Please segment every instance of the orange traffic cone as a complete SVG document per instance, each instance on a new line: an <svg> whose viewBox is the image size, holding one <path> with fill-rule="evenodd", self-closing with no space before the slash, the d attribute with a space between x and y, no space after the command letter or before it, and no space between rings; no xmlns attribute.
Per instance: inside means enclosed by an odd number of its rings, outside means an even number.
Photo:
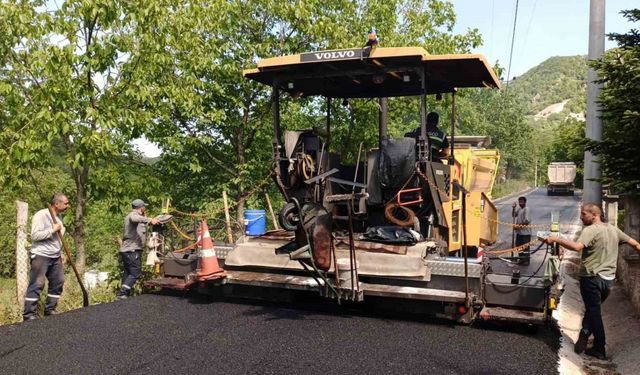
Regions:
<svg viewBox="0 0 640 375"><path fill-rule="evenodd" d="M219 266L206 220L202 220L200 227L200 235L198 239L198 242L200 246L200 270L197 272L198 280L203 281L216 279L226 277L225 271Z"/></svg>

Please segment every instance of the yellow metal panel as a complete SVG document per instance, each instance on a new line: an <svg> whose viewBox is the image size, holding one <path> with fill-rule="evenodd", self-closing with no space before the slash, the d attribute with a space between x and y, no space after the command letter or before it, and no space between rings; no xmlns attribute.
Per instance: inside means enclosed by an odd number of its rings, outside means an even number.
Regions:
<svg viewBox="0 0 640 375"><path fill-rule="evenodd" d="M498 217L495 205L491 202L489 194L495 177L499 153L495 150L484 150L477 158L476 150L468 149L457 150L455 154L456 162L463 172L463 179L465 188L470 191L466 198L466 223L467 247L477 247L494 243L497 238L497 221ZM443 208L446 219L450 223L449 234L449 251L453 252L462 248L462 193L457 199L444 203ZM456 181L456 173L452 171L452 179ZM478 188L474 192L473 187Z"/></svg>
<svg viewBox="0 0 640 375"><path fill-rule="evenodd" d="M494 184L500 157L499 151L494 149L477 149L465 147L458 149L457 147L454 151L456 162L460 164L462 172L462 183L466 190L473 191L479 191L484 192L489 198Z"/></svg>
<svg viewBox="0 0 640 375"><path fill-rule="evenodd" d="M451 200L448 202L443 203L443 208L444 214L446 219L449 224L448 243L448 251L451 252L456 251L461 249L462 232L461 231L461 221L462 217L460 208L461 206L460 200L456 201Z"/></svg>
<svg viewBox="0 0 640 375"><path fill-rule="evenodd" d="M486 88L490 88L494 87L499 88L501 87L500 81L496 75L493 69L482 54L446 54L444 55L428 55L423 57L423 61L454 60L471 60L476 59L482 62L485 68L489 73L491 77L491 80L487 82L483 82Z"/></svg>
<svg viewBox="0 0 640 375"><path fill-rule="evenodd" d="M482 192L470 192L467 196L467 214L466 218L467 226L467 237L468 235L467 245L478 247L482 245L491 244L495 242L497 238L497 209L486 195Z"/></svg>
<svg viewBox="0 0 640 375"><path fill-rule="evenodd" d="M486 193L481 193L481 198L483 206L482 213L482 225L480 237L482 242L485 244L492 244L496 242L498 234L498 211L494 204L491 202L490 197L485 194Z"/></svg>
<svg viewBox="0 0 640 375"><path fill-rule="evenodd" d="M247 69L243 70L242 74L246 77L247 75L252 74L259 73L259 69L255 68L250 68L252 69Z"/></svg>

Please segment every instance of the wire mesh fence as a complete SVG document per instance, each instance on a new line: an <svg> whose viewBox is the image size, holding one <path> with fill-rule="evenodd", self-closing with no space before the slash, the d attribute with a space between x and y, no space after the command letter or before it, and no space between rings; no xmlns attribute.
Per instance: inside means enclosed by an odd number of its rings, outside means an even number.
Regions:
<svg viewBox="0 0 640 375"><path fill-rule="evenodd" d="M18 305L21 306L24 304L24 299L28 285L29 271L29 255L26 248L27 238L28 203L16 201L17 218L16 233L16 294Z"/></svg>

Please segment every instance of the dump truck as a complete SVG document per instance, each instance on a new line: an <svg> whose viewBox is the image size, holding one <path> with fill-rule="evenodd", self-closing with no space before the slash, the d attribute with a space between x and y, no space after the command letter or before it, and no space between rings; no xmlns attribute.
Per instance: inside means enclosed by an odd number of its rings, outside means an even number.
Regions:
<svg viewBox="0 0 640 375"><path fill-rule="evenodd" d="M495 243L498 230L498 212L490 197L500 159L499 151L490 147L489 137L456 136L456 92L463 88L499 89L500 82L485 58L477 54L430 55L421 47L368 47L311 52L258 60L257 67L243 71L243 76L271 88L273 129L271 146L273 182L286 202L279 212L278 219L283 229L243 236L234 243L214 246L221 270L213 280L198 278L198 255L176 254L169 250L162 256L159 274L152 284L159 287L179 289L195 288L200 292L261 299L286 299L299 294L311 294L338 303L364 303L368 301L468 323L478 318L537 323L547 322L555 302L549 281L538 272L521 278L492 271L493 258L486 256L485 249ZM355 138L356 160L346 160L341 153L347 146L331 138L336 119L332 112L335 104L359 100L377 101L378 121L367 124L378 132L374 145ZM448 94L451 111L449 156L436 161L431 154L426 122L428 96L437 99ZM325 126L311 128L283 127L280 120L281 101L314 98L310 105L322 105L326 110ZM415 106L414 115L420 130L417 137L391 137L388 127L388 101L409 97L417 98L402 104Z"/></svg>
<svg viewBox="0 0 640 375"><path fill-rule="evenodd" d="M548 165L548 177L547 194L548 196L561 194L574 195L574 182L576 175L576 165L572 162L553 162Z"/></svg>

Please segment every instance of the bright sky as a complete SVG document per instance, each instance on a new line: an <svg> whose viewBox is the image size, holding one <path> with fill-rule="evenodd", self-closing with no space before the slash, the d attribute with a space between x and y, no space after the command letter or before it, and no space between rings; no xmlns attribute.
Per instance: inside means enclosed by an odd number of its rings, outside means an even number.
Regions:
<svg viewBox="0 0 640 375"><path fill-rule="evenodd" d="M514 46L511 68L511 76L519 76L550 57L559 56L588 55L589 0L519 0ZM472 52L484 54L492 65L497 59L505 71L505 80L508 68L516 0L450 0L454 5L457 16L457 24L453 32L460 33L472 28L478 28L483 38L483 45ZM619 14L620 11L640 7L640 1L634 4L638 0L606 0L605 32L625 33L631 29L640 27L629 22ZM605 49L616 47L615 43L605 39Z"/></svg>
<svg viewBox="0 0 640 375"><path fill-rule="evenodd" d="M135 140L131 142L144 156L151 158L160 156L162 150L156 145L150 142L144 137Z"/></svg>

